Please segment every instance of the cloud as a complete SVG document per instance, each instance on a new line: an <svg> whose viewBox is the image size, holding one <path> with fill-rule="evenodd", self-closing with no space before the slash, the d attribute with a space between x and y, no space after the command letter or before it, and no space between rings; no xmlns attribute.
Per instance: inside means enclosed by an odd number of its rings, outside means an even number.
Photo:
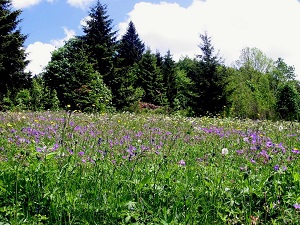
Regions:
<svg viewBox="0 0 300 225"><path fill-rule="evenodd" d="M71 6L83 9L85 9L95 1L93 0L67 0L67 3Z"/></svg>
<svg viewBox="0 0 300 225"><path fill-rule="evenodd" d="M12 0L12 3L13 7L18 9L27 8L38 4L43 1L41 0ZM47 2L52 3L56 0L46 0Z"/></svg>
<svg viewBox="0 0 300 225"><path fill-rule="evenodd" d="M81 29L83 27L87 26L87 21L91 20L92 18L89 16L87 16L85 17L80 20L80 23L79 28Z"/></svg>
<svg viewBox="0 0 300 225"><path fill-rule="evenodd" d="M55 46L48 44L40 42L36 42L34 43L29 45L26 49L26 53L28 53L27 59L31 61L30 62L26 69L27 72L31 71L33 75L39 74L41 73L50 60L51 58L51 53L55 50Z"/></svg>
<svg viewBox="0 0 300 225"><path fill-rule="evenodd" d="M23 0L12 0L12 3L13 7L14 7L18 9L25 8L35 5L39 4L42 1L40 0L25 0L27 1Z"/></svg>
<svg viewBox="0 0 300 225"><path fill-rule="evenodd" d="M67 27L63 27L65 35L67 35L64 38L60 39L55 39L50 41L51 44L57 47L60 47L64 45L64 43L70 39L75 36L75 31L73 30L68 29Z"/></svg>
<svg viewBox="0 0 300 225"><path fill-rule="evenodd" d="M282 57L288 65L294 65L300 79L300 46L298 43L300 39L300 33L297 29L300 18L300 3L296 0L202 0L194 0L191 5L187 7L183 7L176 3L165 3L155 4L144 2L137 3L132 11L128 15L128 20L119 24L119 34L121 35L125 33L129 20L133 21L142 40L153 50L159 50L163 55L169 49L177 61L182 56L187 56L193 57L201 52L198 46L201 40L198 36L206 31L210 37L211 35L213 44L216 50L220 50L220 55L224 58L227 65L231 65L231 63L238 59L241 51L244 47L256 47L263 51L266 55L276 60L278 57Z"/></svg>
<svg viewBox="0 0 300 225"><path fill-rule="evenodd" d="M61 39L51 40L50 43L35 42L35 43L29 45L26 49L26 53L28 54L27 59L31 61L30 62L26 69L27 72L31 71L33 75L40 74L44 69L48 63L51 59L52 52L56 49L63 46L65 42L66 41L75 36L75 31L69 29L65 27L63 27L65 35L65 37Z"/></svg>

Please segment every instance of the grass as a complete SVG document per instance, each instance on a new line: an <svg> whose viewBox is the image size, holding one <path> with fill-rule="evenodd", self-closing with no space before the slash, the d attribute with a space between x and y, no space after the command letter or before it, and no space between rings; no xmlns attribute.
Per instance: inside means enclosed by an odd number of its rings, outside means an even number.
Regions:
<svg viewBox="0 0 300 225"><path fill-rule="evenodd" d="M300 220L300 124L295 122L279 122L210 118L194 118L172 117L160 115L108 114L97 115L65 112L19 113L0 113L0 225L9 224L162 224L298 224Z"/></svg>

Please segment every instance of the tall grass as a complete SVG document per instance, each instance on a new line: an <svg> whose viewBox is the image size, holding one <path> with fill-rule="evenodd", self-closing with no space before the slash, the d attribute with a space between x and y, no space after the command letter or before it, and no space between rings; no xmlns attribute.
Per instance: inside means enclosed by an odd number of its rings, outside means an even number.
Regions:
<svg viewBox="0 0 300 225"><path fill-rule="evenodd" d="M84 114L65 112L45 112L41 113L0 113L0 224L162 224L298 224L300 220L300 124L293 122L275 122L231 119L170 117L161 115L107 114Z"/></svg>

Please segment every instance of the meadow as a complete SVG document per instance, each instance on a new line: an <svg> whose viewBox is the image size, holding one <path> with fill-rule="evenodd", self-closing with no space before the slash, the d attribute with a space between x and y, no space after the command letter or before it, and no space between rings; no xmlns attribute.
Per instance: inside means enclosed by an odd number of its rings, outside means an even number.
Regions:
<svg viewBox="0 0 300 225"><path fill-rule="evenodd" d="M300 224L300 124L296 122L228 119L211 118L207 117L195 118L149 114L85 114L65 111L57 112L12 112L0 113L0 225L35 224L92 224L163 224L247 224L251 225L266 224Z"/></svg>

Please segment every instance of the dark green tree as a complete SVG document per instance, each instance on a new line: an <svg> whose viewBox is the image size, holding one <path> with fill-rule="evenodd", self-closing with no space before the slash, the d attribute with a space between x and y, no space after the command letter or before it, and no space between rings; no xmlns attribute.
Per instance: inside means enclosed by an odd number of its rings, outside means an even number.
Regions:
<svg viewBox="0 0 300 225"><path fill-rule="evenodd" d="M288 120L295 120L295 119L299 120L300 112L300 97L294 82L285 82L280 85L277 94L277 99L276 106L277 112L278 112L281 119Z"/></svg>
<svg viewBox="0 0 300 225"><path fill-rule="evenodd" d="M45 85L51 90L56 90L58 98L62 107L70 105L72 109L78 109L88 111L94 110L103 111L111 104L111 92L104 83L101 76L93 67L89 62L89 57L85 51L84 43L80 39L74 38L66 42L64 46L53 52L51 60L47 66L46 71L43 76L45 81Z"/></svg>
<svg viewBox="0 0 300 225"><path fill-rule="evenodd" d="M113 70L116 53L116 32L112 30L112 21L107 14L107 9L106 5L101 4L99 0L98 0L94 7L92 7L89 13L90 18L87 22L87 25L83 27L84 34L85 34L82 38L87 47L87 51L90 56L90 62L92 62L94 66L94 69L102 75L105 83L108 84L110 83Z"/></svg>
<svg viewBox="0 0 300 225"><path fill-rule="evenodd" d="M174 100L176 96L177 92L176 81L176 74L177 74L175 61L174 61L170 52L169 50L166 55L163 58L162 68L163 80L164 85L169 106L172 108L174 107Z"/></svg>
<svg viewBox="0 0 300 225"><path fill-rule="evenodd" d="M197 97L194 100L194 110L197 115L216 114L221 112L226 104L225 88L226 84L226 73L219 69L223 62L221 58L215 52L214 47L211 42L211 37L209 37L207 33L200 35L202 42L199 47L203 54L197 56L197 67L190 74L190 78L195 85L194 87L194 91Z"/></svg>
<svg viewBox="0 0 300 225"><path fill-rule="evenodd" d="M19 17L22 11L18 10L13 11L11 3L9 0L0 0L0 103L3 98L9 91L12 98L16 95L17 91L30 86L30 74L23 72L28 63L26 57L24 45L24 41L26 40L27 36L22 34L19 25L21 21Z"/></svg>
<svg viewBox="0 0 300 225"><path fill-rule="evenodd" d="M165 105L167 102L164 84L163 83L163 76L161 70L157 65L157 59L155 54L152 54L150 50L148 49L142 57L142 58L138 64L138 68L136 72L138 73L138 78L137 83L139 87L143 89L145 93L142 99L142 101L158 105Z"/></svg>
<svg viewBox="0 0 300 225"><path fill-rule="evenodd" d="M133 22L131 21L130 21L126 32L122 37L119 44L118 51L118 63L119 61L118 67L122 67L133 66L133 64L138 62L141 58L145 50L145 46L144 44L139 37Z"/></svg>
<svg viewBox="0 0 300 225"><path fill-rule="evenodd" d="M140 89L136 89L137 85L136 84L137 75L136 70L136 65L141 58L145 49L144 43L140 39L138 35L134 25L132 21L130 21L126 33L122 37L119 43L118 50L118 54L117 61L112 80L110 84L113 96L113 103L117 109L122 109L127 108L131 106L141 98L141 93Z"/></svg>

